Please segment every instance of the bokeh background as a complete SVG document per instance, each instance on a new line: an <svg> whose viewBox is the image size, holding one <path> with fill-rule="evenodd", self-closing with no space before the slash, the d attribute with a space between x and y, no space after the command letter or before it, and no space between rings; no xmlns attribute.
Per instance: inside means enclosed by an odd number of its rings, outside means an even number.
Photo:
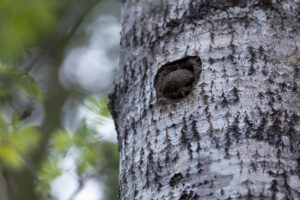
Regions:
<svg viewBox="0 0 300 200"><path fill-rule="evenodd" d="M118 60L120 33L120 14L121 0L0 0L0 200L110 200L117 199L118 165L118 151L115 127L107 107L108 101L107 94L112 87L114 78L118 68Z"/></svg>

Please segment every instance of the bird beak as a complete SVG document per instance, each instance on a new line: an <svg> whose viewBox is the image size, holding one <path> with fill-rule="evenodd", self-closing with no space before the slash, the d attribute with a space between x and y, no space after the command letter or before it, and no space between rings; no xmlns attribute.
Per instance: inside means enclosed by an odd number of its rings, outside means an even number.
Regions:
<svg viewBox="0 0 300 200"><path fill-rule="evenodd" d="M185 99L186 95L185 93L182 89L181 93L182 97L184 97Z"/></svg>

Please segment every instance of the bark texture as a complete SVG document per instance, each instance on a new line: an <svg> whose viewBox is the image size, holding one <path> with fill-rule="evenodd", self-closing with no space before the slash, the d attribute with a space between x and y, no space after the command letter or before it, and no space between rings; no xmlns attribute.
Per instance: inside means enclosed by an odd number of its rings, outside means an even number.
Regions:
<svg viewBox="0 0 300 200"><path fill-rule="evenodd" d="M300 0L294 0L163 0L125 0L123 4L120 70L111 99L110 107L117 126L120 156L119 199L206 199L300 199L300 77L299 73L300 43ZM190 56L199 57L202 64L199 78L188 95L178 100L159 103L154 81L162 66Z"/></svg>

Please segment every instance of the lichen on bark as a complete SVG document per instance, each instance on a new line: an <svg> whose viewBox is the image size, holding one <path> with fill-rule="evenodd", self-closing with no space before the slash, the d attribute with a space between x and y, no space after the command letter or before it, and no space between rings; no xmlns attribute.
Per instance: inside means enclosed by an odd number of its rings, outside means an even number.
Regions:
<svg viewBox="0 0 300 200"><path fill-rule="evenodd" d="M300 51L295 52L293 55L292 55L286 58L286 63L294 67L299 70L300 68Z"/></svg>

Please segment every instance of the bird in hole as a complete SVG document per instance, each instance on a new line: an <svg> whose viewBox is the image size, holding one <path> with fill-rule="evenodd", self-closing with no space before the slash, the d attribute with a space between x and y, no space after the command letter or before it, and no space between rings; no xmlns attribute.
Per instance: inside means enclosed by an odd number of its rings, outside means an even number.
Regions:
<svg viewBox="0 0 300 200"><path fill-rule="evenodd" d="M164 79L162 82L162 92L166 98L177 99L185 98L190 92L191 91L194 80L194 76L193 72L187 69L179 69L169 73Z"/></svg>

